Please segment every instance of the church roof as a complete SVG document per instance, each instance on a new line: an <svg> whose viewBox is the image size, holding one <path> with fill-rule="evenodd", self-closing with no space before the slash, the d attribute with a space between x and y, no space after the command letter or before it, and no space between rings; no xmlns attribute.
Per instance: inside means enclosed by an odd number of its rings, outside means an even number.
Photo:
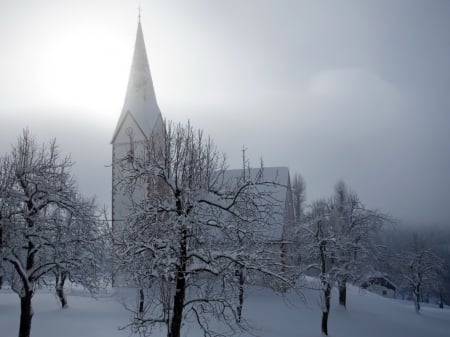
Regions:
<svg viewBox="0 0 450 337"><path fill-rule="evenodd" d="M271 182L275 183L274 185L270 184L264 185L263 189L271 192L273 198L279 202L279 203L284 205L286 197L286 189L288 185L289 179L289 169L286 167L263 167L261 180L265 182ZM224 172L225 180L232 180L237 179L242 176L244 170L240 169L229 169ZM250 168L248 173L251 179L255 179L260 172L260 168Z"/></svg>
<svg viewBox="0 0 450 337"><path fill-rule="evenodd" d="M127 114L130 113L147 139L152 132L159 119L162 119L160 111L157 103L149 65L145 45L141 24L139 20L137 31L134 52L127 90L124 103L119 120L113 135L112 141L113 143Z"/></svg>

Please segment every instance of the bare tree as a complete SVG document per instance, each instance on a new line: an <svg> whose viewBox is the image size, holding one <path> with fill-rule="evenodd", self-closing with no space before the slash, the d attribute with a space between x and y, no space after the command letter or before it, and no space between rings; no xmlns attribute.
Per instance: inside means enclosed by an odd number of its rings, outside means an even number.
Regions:
<svg viewBox="0 0 450 337"><path fill-rule="evenodd" d="M399 253L397 257L397 264L406 287L410 289L414 303L416 313L419 313L421 308L420 303L422 298L423 289L435 287L439 282L439 277L443 270L444 266L442 259L435 254L431 249L427 249L420 241L416 233L414 234L412 240L409 250Z"/></svg>
<svg viewBox="0 0 450 337"><path fill-rule="evenodd" d="M62 157L54 140L47 145L39 146L28 130L24 130L10 154L2 157L0 170L2 183L0 192L2 241L1 252L2 261L11 267L10 281L12 289L20 296L20 318L19 337L29 337L30 333L33 314L32 305L32 298L43 277L59 268L66 271L78 269L86 262L84 253L76 255L70 254L64 248L64 242L59 242L58 239L68 240L67 234L58 237L57 233L63 213L65 218L71 214L79 218L83 212L90 212L80 200L77 195L76 185L70 171L72 164L69 158Z"/></svg>
<svg viewBox="0 0 450 337"><path fill-rule="evenodd" d="M299 224L303 222L303 218L306 206L306 184L304 179L299 173L295 173L292 185L292 190L293 200L295 219L295 224Z"/></svg>
<svg viewBox="0 0 450 337"><path fill-rule="evenodd" d="M179 337L185 319L194 319L206 336L227 335L246 327L241 320L244 278L251 276L272 284L291 285L291 279L285 276L277 249L268 240L268 235L275 224L269 220L277 212L272 194L266 189L258 189L275 182L265 182L261 171L255 176L249 176L244 172L237 177L229 177L225 174L226 162L210 139L205 139L201 131L196 132L191 126L174 126L169 123L162 140L149 140L144 157L136 156L122 160L123 179L120 187L124 193L128 192L130 196L130 210L121 229L115 232L116 272L126 274L125 278L152 294L150 298L142 295L134 320L131 324L132 328L147 335L155 325L166 326L168 337ZM135 189L142 185L147 186L145 196L136 197ZM213 325L212 320L223 324Z"/></svg>
<svg viewBox="0 0 450 337"><path fill-rule="evenodd" d="M326 336L328 332L328 319L330 308L331 291L333 284L337 282L339 294L339 304L346 306L346 290L348 281L358 281L366 271L365 265L376 247L375 236L388 217L378 212L366 209L355 193L349 190L343 182L339 182L335 188L335 193L332 198L315 201L310 206L301 225L300 235L303 243L299 248L303 253L302 265L307 271L314 271L313 275L317 275L320 281L322 294L322 331Z"/></svg>
<svg viewBox="0 0 450 337"><path fill-rule="evenodd" d="M49 221L53 227L53 236L52 241L54 243L49 252L55 261L60 260L70 262L67 268L67 263L62 264L58 263L52 272L55 276L55 289L62 308L66 308L68 304L64 291L64 285L67 280L82 285L91 292L99 289L102 285L103 278L101 274L104 269L106 248L107 228L106 223L100 220L97 211L97 207L94 199L85 199L79 196L75 196L73 203L73 208L69 211L59 208L53 209L53 214L49 217Z"/></svg>
<svg viewBox="0 0 450 337"><path fill-rule="evenodd" d="M438 263L437 273L432 277L430 281L422 284L420 298L428 297L428 294L438 299L438 305L444 308L444 304L450 302L450 251L448 243L450 240L450 231L445 227L422 224L419 227L409 224L406 226L399 225L391 228L387 227L381 233L380 238L383 242L385 248L383 257L378 266L379 270L385 271L396 283L398 287L397 294L405 298L411 297L413 300L412 283L407 281L403 275L409 273L405 265L410 260L412 260L413 252L419 249L425 250L438 257L437 261ZM406 258L405 253L408 253L409 258Z"/></svg>
<svg viewBox="0 0 450 337"><path fill-rule="evenodd" d="M9 208L5 201L8 194L7 192L9 188L12 181L11 174L13 173L9 171L9 166L6 160L6 158L0 157L0 289L2 288L5 276L5 267L3 259L4 249L6 242L6 233L4 234L4 230L5 224L8 220L9 215L10 213Z"/></svg>
<svg viewBox="0 0 450 337"><path fill-rule="evenodd" d="M333 271L332 260L335 254L335 245L336 239L334 231L332 229L332 212L329 201L322 199L312 203L306 217L302 230L305 244L304 249L309 252L304 262L306 264L306 270L312 270L317 272L320 281L322 318L321 325L321 330L323 334L328 335L328 320L330 311L331 291L334 280L334 275Z"/></svg>
<svg viewBox="0 0 450 337"><path fill-rule="evenodd" d="M367 271L366 265L370 256L376 251L377 241L375 236L379 231L384 223L389 220L387 216L377 211L367 209L360 200L357 194L349 189L343 181L336 183L334 196L330 202L330 206L332 210L331 220L336 239L335 244L335 253L333 257L333 271L338 284L339 298L340 305L346 307L346 291L348 281L358 281Z"/></svg>

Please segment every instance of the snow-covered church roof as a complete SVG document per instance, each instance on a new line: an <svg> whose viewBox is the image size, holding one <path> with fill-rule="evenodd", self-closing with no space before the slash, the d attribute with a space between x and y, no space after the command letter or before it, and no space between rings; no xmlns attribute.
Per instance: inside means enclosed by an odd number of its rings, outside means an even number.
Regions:
<svg viewBox="0 0 450 337"><path fill-rule="evenodd" d="M260 192L270 192L273 199L278 201L277 202L283 205L286 201L286 190L288 186L289 182L289 169L286 167L263 167L262 171L261 173L259 168L253 168L249 169L247 173L251 179L255 179L258 174L262 174L261 181L275 183L273 184L264 184L259 187L265 190ZM224 172L224 177L226 181L231 181L237 179L241 177L243 173L243 169L229 169Z"/></svg>
<svg viewBox="0 0 450 337"><path fill-rule="evenodd" d="M113 143L128 113L130 113L143 133L145 137L149 138L157 123L162 117L157 103L146 50L141 24L139 20L137 31L134 52L127 90L124 103L119 120L113 135L112 141Z"/></svg>

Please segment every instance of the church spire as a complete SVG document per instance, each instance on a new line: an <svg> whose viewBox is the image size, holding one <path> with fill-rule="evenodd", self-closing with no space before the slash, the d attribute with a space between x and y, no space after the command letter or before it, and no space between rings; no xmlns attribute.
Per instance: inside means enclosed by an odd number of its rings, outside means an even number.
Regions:
<svg viewBox="0 0 450 337"><path fill-rule="evenodd" d="M138 22L134 52L127 90L120 118L113 136L113 143L127 114L130 113L135 120L145 137L149 137L159 119L163 120L157 103L152 79L146 51L144 39L141 25L140 10L139 7Z"/></svg>

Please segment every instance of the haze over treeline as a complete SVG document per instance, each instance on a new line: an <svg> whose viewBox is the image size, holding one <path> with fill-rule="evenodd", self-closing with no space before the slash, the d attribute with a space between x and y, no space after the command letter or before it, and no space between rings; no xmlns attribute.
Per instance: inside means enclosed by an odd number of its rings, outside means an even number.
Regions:
<svg viewBox="0 0 450 337"><path fill-rule="evenodd" d="M142 21L157 98L164 118L177 121L190 120L214 138L220 149L228 154L230 167L239 167L241 146L248 147L251 161L256 167L261 156L267 166L288 166L292 172L301 172L307 184L308 201L329 195L336 180L343 179L360 194L367 206L383 210L406 224L427 225L437 224L448 225L450 177L450 136L448 132L450 100L446 90L450 85L450 48L448 40L450 5L447 1L424 2L420 1L345 1L339 4L301 1L229 1L222 3L199 0L187 3L172 1L142 3ZM91 195L97 195L101 203L110 204L110 147L109 143L123 103L137 16L137 4L116 0L112 1L43 1L3 2L0 6L0 29L2 57L0 64L0 115L2 122L0 150L4 154L24 126L28 126L42 140L56 137L65 151L71 152L81 189Z"/></svg>

